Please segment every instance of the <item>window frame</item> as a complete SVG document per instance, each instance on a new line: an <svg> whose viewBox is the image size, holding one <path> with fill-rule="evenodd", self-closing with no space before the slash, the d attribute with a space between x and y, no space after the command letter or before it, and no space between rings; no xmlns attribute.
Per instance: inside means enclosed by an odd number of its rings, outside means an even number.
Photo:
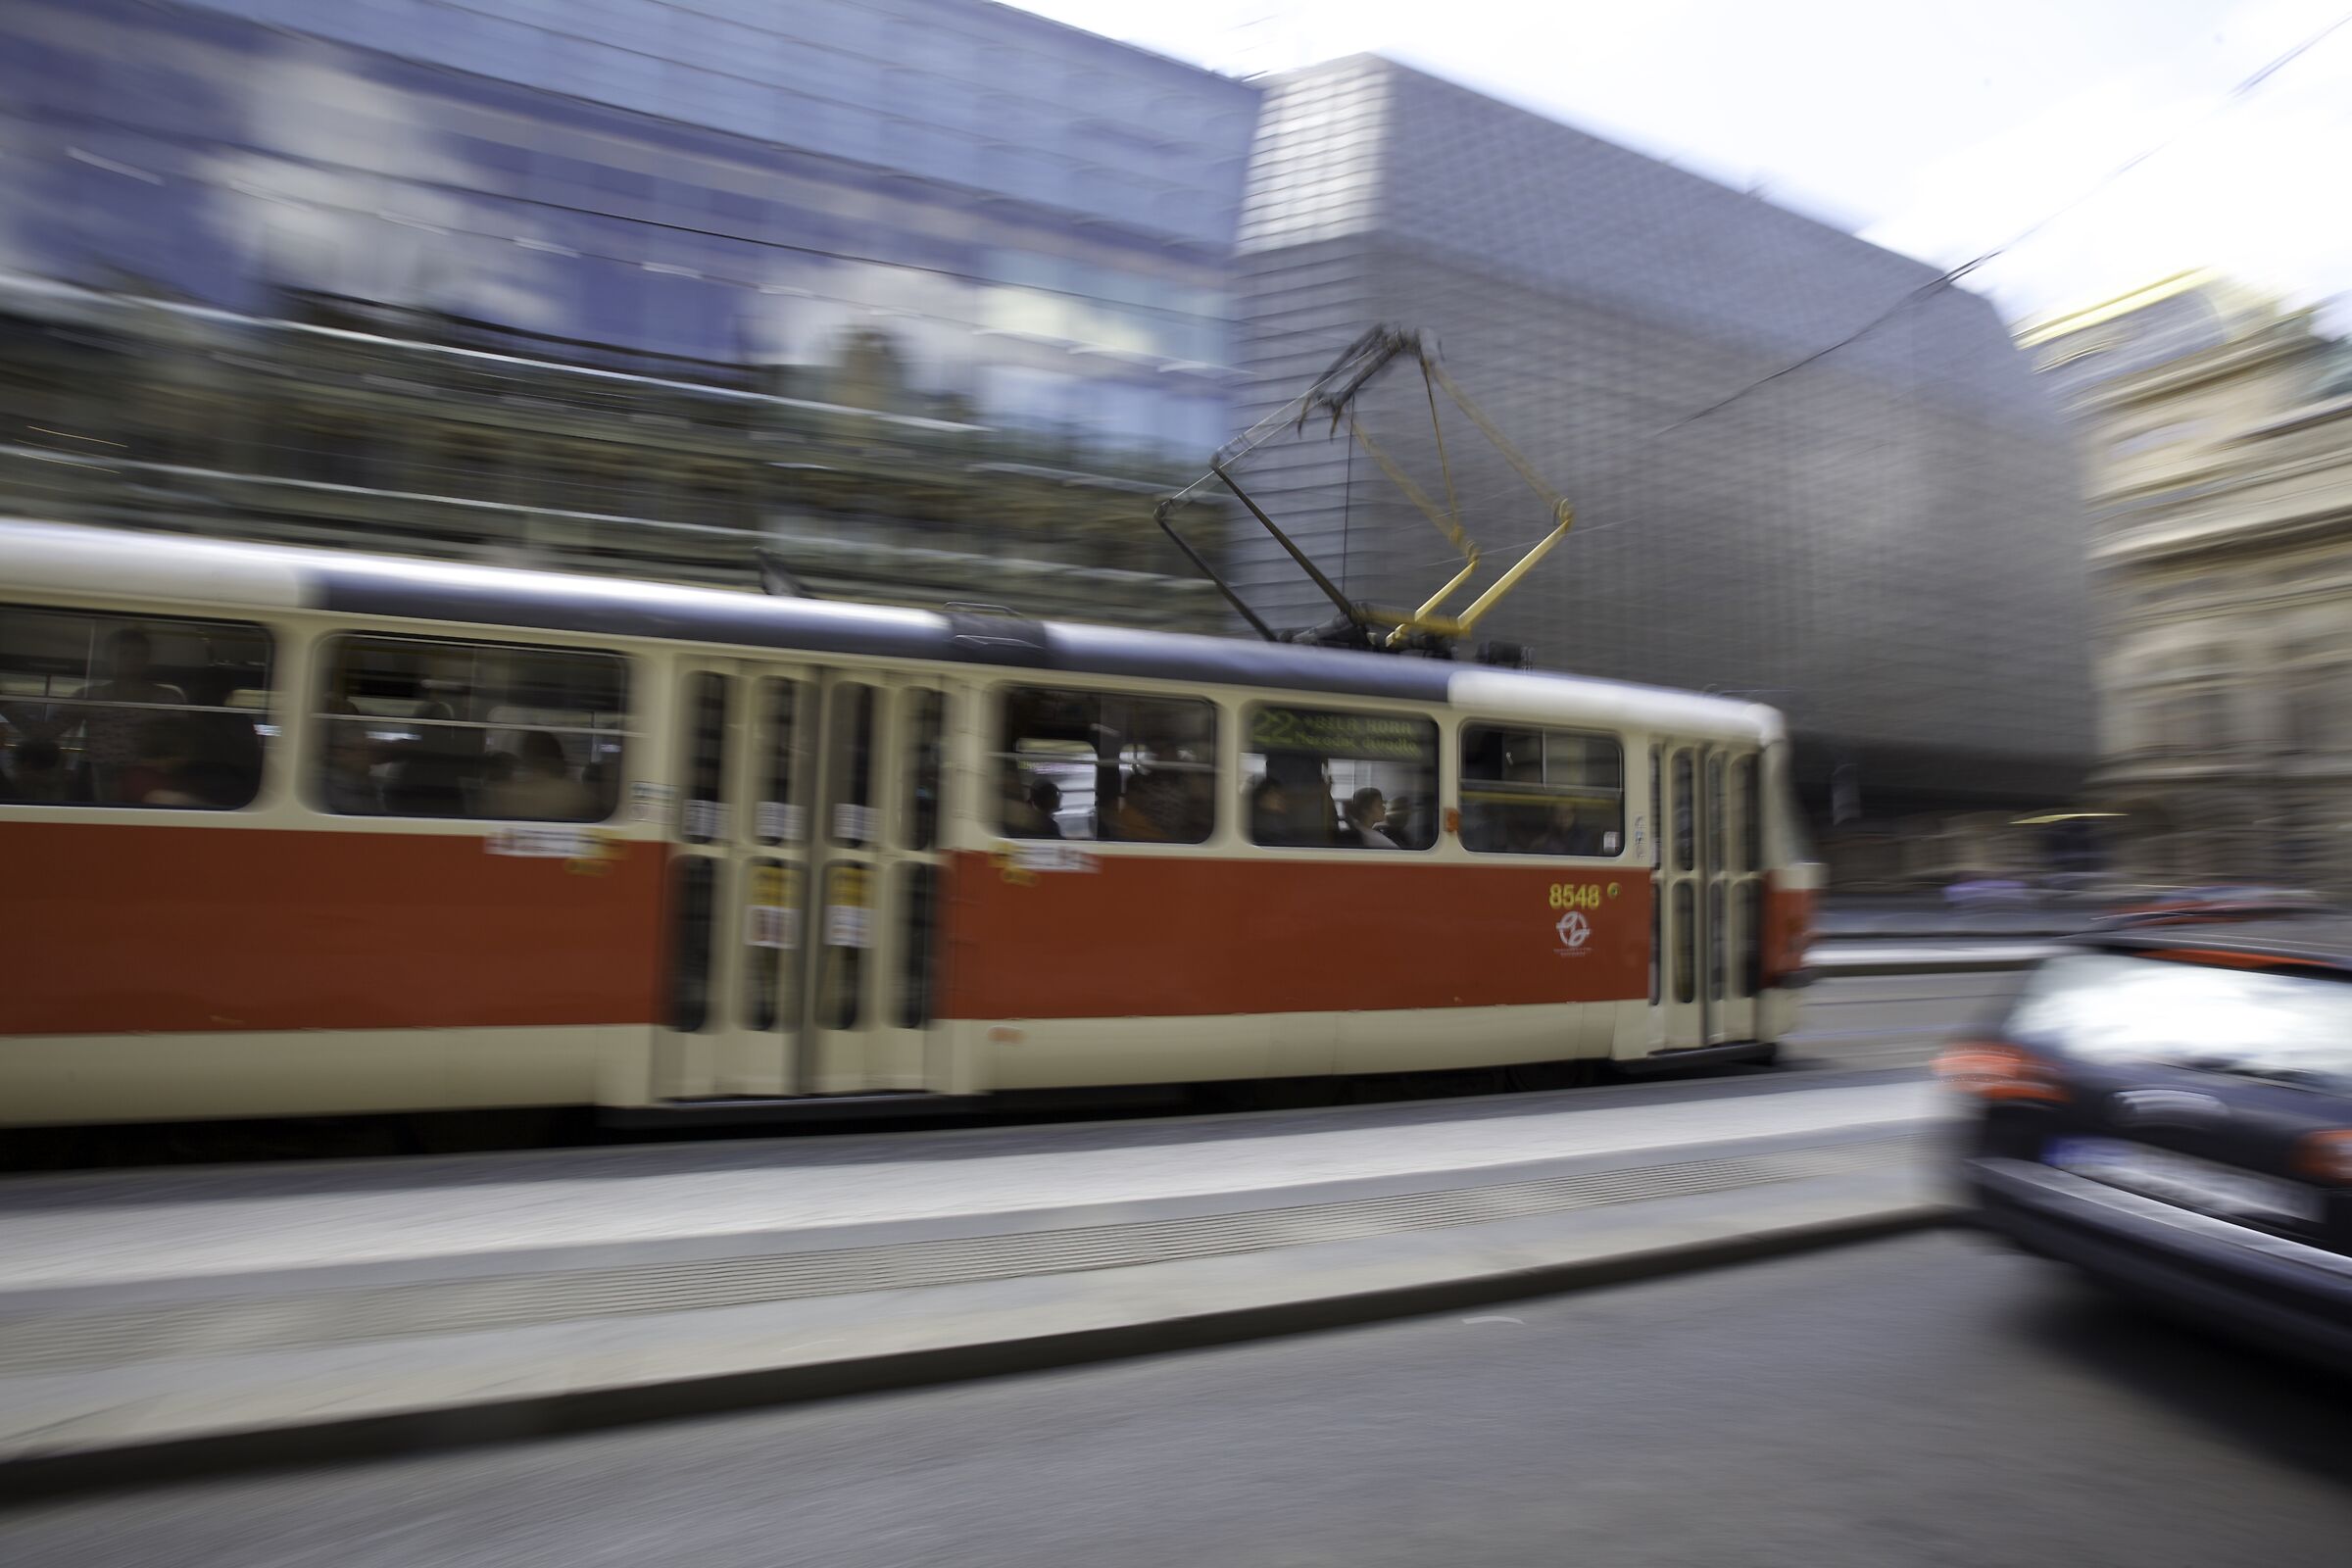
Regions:
<svg viewBox="0 0 2352 1568"><path fill-rule="evenodd" d="M1474 847L1466 836L1458 835L1463 852L1483 857L1522 858L1537 861L1579 860L1623 861L1630 853L1628 760L1632 747L1627 732L1588 728L1542 719L1484 716L1462 718L1454 731L1454 803L1457 809L1466 809L1464 792L1473 781L1465 769L1471 750L1467 732L1473 728L1511 729L1549 736L1554 734L1605 741L1616 749L1618 815L1614 827L1618 847L1613 851L1577 854L1502 849L1487 850ZM1528 799L1564 799L1541 785ZM1479 779L1479 783L1505 783L1509 781Z"/></svg>
<svg viewBox="0 0 2352 1568"><path fill-rule="evenodd" d="M1090 685L1081 674L1078 681L1006 680L993 687L988 694L990 727L984 731L982 806L973 814L991 841L1024 846L1067 844L1089 855L1109 849L1162 853L1198 852L1218 843L1226 818L1220 805L1229 706L1212 697L1187 693ZM1098 703L1110 702L1173 704L1199 709L1206 713L1205 760L1179 764L1176 770L1196 772L1208 777L1208 819L1199 839L1163 840L1103 836L1100 803L1097 807L1094 837L1037 837L1012 833L1006 821L1000 776L1004 763L1025 760L1011 745L1010 714L1014 699L1026 691L1088 698Z"/></svg>
<svg viewBox="0 0 2352 1568"><path fill-rule="evenodd" d="M1250 738L1258 713L1269 709L1403 720L1426 726L1429 733L1430 808L1436 817L1428 844L1395 844L1396 853L1425 854L1437 849L1446 837L1444 825L1448 801L1445 764L1446 727L1435 714L1406 708L1356 708L1311 699L1305 702L1256 698L1239 706L1235 739L1237 763L1232 791L1236 802L1235 824L1238 841L1251 849L1296 852L1336 851L1350 855L1365 853L1362 846L1336 842L1327 845L1263 843L1254 837L1254 821L1246 797L1250 781L1238 759L1260 755ZM1375 762L1383 760L1327 752L1324 759ZM1339 803L1335 796L1331 802L1336 812Z"/></svg>
<svg viewBox="0 0 2352 1568"><path fill-rule="evenodd" d="M265 656L264 706L253 710L220 705L118 705L73 697L43 696L15 699L0 691L0 701L12 706L132 707L188 713L230 713L250 716L261 752L250 797L236 806L183 805L151 805L141 802L88 800L27 801L0 796L0 807L36 809L127 812L184 811L219 817L252 813L272 805L275 769L284 764L272 760L291 742L283 706L290 693L284 678L286 645L279 626L264 620L182 613L172 610L130 611L108 607L11 600L0 601L0 617L13 612L78 617L144 629L159 624L181 627L216 627L258 636ZM92 683L92 673L86 666L80 682L85 689Z"/></svg>
<svg viewBox="0 0 2352 1568"><path fill-rule="evenodd" d="M304 714L306 736L299 750L297 794L308 809L343 822L436 822L475 827L500 826L585 829L615 826L629 821L628 794L635 748L643 743L633 700L641 687L635 655L610 646L511 641L479 636L463 637L344 626L319 634L311 648L311 699ZM522 818L488 815L438 816L386 810L373 813L340 812L326 804L323 784L333 727L350 716L329 712L325 706L333 690L343 647L354 641L397 643L443 651L487 649L509 654L551 654L568 657L587 656L612 662L618 674L615 710L623 722L614 730L561 728L557 733L616 737L622 744L608 808L601 815L576 818ZM494 724L485 720L417 720L422 723L482 730L530 728L534 726Z"/></svg>

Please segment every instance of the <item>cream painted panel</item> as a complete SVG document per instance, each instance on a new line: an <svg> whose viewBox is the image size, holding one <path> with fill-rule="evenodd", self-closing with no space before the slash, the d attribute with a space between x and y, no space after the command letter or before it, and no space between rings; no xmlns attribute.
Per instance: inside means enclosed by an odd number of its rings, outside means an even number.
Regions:
<svg viewBox="0 0 2352 1568"><path fill-rule="evenodd" d="M0 1040L0 1125L358 1113L594 1103L611 1062L643 1057L649 1036L644 1025L414 1031L306 1031L112 1036L29 1036Z"/></svg>

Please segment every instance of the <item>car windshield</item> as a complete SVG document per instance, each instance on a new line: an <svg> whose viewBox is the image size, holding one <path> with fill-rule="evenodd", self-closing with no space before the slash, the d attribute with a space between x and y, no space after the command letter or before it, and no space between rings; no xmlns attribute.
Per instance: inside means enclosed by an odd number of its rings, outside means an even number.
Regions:
<svg viewBox="0 0 2352 1568"><path fill-rule="evenodd" d="M2174 960L2088 954L2051 960L2034 975L2010 1016L2009 1031L2019 1042L2100 1063L2144 1060L2352 1094L2352 983L2330 978L2226 968Z"/></svg>

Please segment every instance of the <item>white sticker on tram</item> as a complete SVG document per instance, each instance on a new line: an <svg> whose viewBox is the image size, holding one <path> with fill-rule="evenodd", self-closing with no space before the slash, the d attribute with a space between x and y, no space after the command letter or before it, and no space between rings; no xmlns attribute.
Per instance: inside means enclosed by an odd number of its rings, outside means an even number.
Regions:
<svg viewBox="0 0 2352 1568"><path fill-rule="evenodd" d="M631 785L631 816L634 821L659 823L667 821L677 794L673 787L659 783L639 782Z"/></svg>
<svg viewBox="0 0 2352 1568"><path fill-rule="evenodd" d="M748 908L747 944L751 946L767 949L796 950L800 947L801 912L797 907L772 906L753 906Z"/></svg>
<svg viewBox="0 0 2352 1568"><path fill-rule="evenodd" d="M802 839L805 828L805 809L797 805L763 800L758 806L756 814L757 836L764 843L797 843Z"/></svg>
<svg viewBox="0 0 2352 1568"><path fill-rule="evenodd" d="M1039 872L1095 872L1100 870L1100 858L1073 845L1050 843L1016 845L1010 852L1012 863L1021 870Z"/></svg>
<svg viewBox="0 0 2352 1568"><path fill-rule="evenodd" d="M684 835L690 839L703 840L720 840L729 837L731 819L729 808L721 803L700 800L687 802L683 822Z"/></svg>
<svg viewBox="0 0 2352 1568"><path fill-rule="evenodd" d="M860 906L833 905L825 908L825 945L829 947L862 949L870 946L870 914L868 909Z"/></svg>
<svg viewBox="0 0 2352 1568"><path fill-rule="evenodd" d="M602 847L590 833L568 828L503 828L487 836L484 842L487 853L506 857L573 859L595 859L602 856Z"/></svg>
<svg viewBox="0 0 2352 1568"><path fill-rule="evenodd" d="M836 804L832 836L837 840L852 843L869 842L874 836L874 810L866 807L850 804Z"/></svg>

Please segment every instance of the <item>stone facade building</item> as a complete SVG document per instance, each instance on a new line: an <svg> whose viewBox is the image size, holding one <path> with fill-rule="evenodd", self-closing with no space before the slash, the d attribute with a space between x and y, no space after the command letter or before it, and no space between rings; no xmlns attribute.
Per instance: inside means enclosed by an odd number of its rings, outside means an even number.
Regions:
<svg viewBox="0 0 2352 1568"><path fill-rule="evenodd" d="M2281 880L2352 893L2352 355L2306 312L2215 277L2191 273L2030 329L2023 338L2077 421L2089 495L2098 603L2101 755L2094 785L2117 869L2152 881Z"/></svg>

